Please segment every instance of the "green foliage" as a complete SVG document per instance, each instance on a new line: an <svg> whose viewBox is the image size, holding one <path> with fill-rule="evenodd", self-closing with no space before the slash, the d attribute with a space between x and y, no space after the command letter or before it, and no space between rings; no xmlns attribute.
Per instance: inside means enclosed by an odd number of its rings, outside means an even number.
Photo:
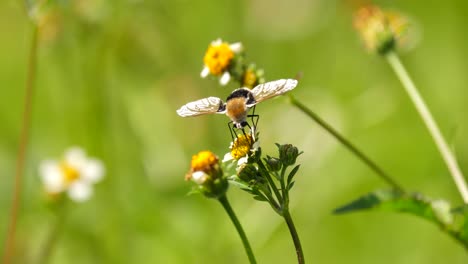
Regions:
<svg viewBox="0 0 468 264"><path fill-rule="evenodd" d="M417 193L408 194L393 190L378 190L367 194L355 200L334 210L334 213L340 214L372 209L376 210L397 212L408 213L428 220L436 224L445 232L449 234L468 249L468 204L458 208L451 209L450 204L443 200L433 200L426 197L421 194Z"/></svg>

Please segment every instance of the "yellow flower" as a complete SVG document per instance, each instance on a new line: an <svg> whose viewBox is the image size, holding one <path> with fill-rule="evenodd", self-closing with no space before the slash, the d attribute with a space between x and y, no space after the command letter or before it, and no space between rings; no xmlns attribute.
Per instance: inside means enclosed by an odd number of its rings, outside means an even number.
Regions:
<svg viewBox="0 0 468 264"><path fill-rule="evenodd" d="M223 161L224 162L235 160L237 161L238 167L240 167L248 162L248 158L257 151L259 145L259 141L251 134L242 134L237 136L237 138L231 144L230 148L231 150L224 156Z"/></svg>
<svg viewBox="0 0 468 264"><path fill-rule="evenodd" d="M383 54L395 47L395 44L400 44L408 27L408 22L404 17L397 13L384 11L376 6L369 5L361 8L355 13L354 26L360 34L366 48L370 51L375 51Z"/></svg>
<svg viewBox="0 0 468 264"><path fill-rule="evenodd" d="M192 156L191 165L191 169L194 171L203 171L207 173L213 168L213 166L217 165L219 160L217 156L213 153L210 151L202 151L197 154Z"/></svg>
<svg viewBox="0 0 468 264"><path fill-rule="evenodd" d="M185 180L191 180L197 184L197 189L206 196L213 198L218 198L225 194L227 190L229 185L227 179L223 176L223 172L219 163L219 159L216 155L209 151L202 151L192 157L190 171L186 175Z"/></svg>
<svg viewBox="0 0 468 264"><path fill-rule="evenodd" d="M210 151L202 151L197 154L192 156L190 172L186 174L185 180L192 180L199 184L203 184L210 177L216 175L216 171L219 170L219 158L215 154Z"/></svg>
<svg viewBox="0 0 468 264"><path fill-rule="evenodd" d="M239 135L235 140L231 148L231 155L235 160L239 160L239 159L248 155L250 151L253 144L253 139L251 135Z"/></svg>
<svg viewBox="0 0 468 264"><path fill-rule="evenodd" d="M201 77L204 78L210 74L216 76L221 76L220 83L223 85L227 84L230 80L231 76L229 72L229 68L231 65L235 55L241 52L243 48L241 43L235 43L229 44L228 42L224 42L220 39L217 39L210 44L206 52L203 60L204 62L204 67L201 73Z"/></svg>

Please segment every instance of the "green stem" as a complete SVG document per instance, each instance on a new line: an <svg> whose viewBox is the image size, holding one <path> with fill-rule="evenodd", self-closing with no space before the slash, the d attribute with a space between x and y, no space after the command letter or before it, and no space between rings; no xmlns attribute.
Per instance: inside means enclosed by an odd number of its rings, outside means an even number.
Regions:
<svg viewBox="0 0 468 264"><path fill-rule="evenodd" d="M452 177L465 203L468 203L468 187L463 175L454 156L444 138L422 97L419 93L416 87L405 68L401 62L398 56L395 52L391 51L384 55L387 61L401 82L426 126L451 174Z"/></svg>
<svg viewBox="0 0 468 264"><path fill-rule="evenodd" d="M23 112L21 133L20 135L15 177L13 196L11 207L10 217L8 229L6 236L5 245L2 260L3 264L10 264L14 253L15 235L19 209L21 201L22 178L24 173L26 153L28 142L31 123L32 105L37 60L38 38L38 27L34 25L32 34L31 45L29 53L27 77L25 88L25 95Z"/></svg>
<svg viewBox="0 0 468 264"><path fill-rule="evenodd" d="M233 210L226 196L224 195L218 199L229 216L235 227L242 241L245 250L251 264L257 263L256 262L256 261L248 240L242 227Z"/></svg>
<svg viewBox="0 0 468 264"><path fill-rule="evenodd" d="M66 216L66 201L61 201L62 203L58 209L58 210L55 222L51 229L49 234L48 235L47 239L43 245L37 259L36 263L39 264L43 264L47 263L62 229L64 225Z"/></svg>
<svg viewBox="0 0 468 264"><path fill-rule="evenodd" d="M404 192L404 189L388 174L367 156L331 126L322 119L315 113L304 105L298 101L290 94L290 100L292 104L316 122L323 128L333 136L349 150L354 154L370 168L383 180L393 187L395 189L401 192Z"/></svg>
<svg viewBox="0 0 468 264"><path fill-rule="evenodd" d="M261 160L258 160L257 164L259 165L259 168L261 172L270 184L271 188L275 194L277 198L278 202L281 206L280 210L284 209L283 208L283 203L284 205L283 199L284 197L280 194L276 185L272 179L267 169Z"/></svg>
<svg viewBox="0 0 468 264"><path fill-rule="evenodd" d="M285 186L284 178L286 170L287 167L283 165L281 171L280 180L282 192L283 198L283 207L287 209L289 208L289 190L286 189L286 184Z"/></svg>
<svg viewBox="0 0 468 264"><path fill-rule="evenodd" d="M298 263L301 264L305 263L304 256L300 240L296 229L291 216L288 209L284 209L283 212L283 216L286 222L292 238L294 243L298 260Z"/></svg>

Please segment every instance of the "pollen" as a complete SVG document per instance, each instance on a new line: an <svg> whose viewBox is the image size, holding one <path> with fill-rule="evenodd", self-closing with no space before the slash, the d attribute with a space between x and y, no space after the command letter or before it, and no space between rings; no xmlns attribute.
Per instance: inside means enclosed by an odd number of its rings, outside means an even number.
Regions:
<svg viewBox="0 0 468 264"><path fill-rule="evenodd" d="M63 174L64 180L67 184L69 184L74 181L78 179L80 175L79 174L78 170L68 164L64 162L63 161L60 165L60 168Z"/></svg>
<svg viewBox="0 0 468 264"><path fill-rule="evenodd" d="M204 62L205 66L209 68L211 75L221 75L225 71L226 71L230 64L234 56L234 51L230 47L228 43L222 42L221 44L215 45L210 45L207 50L204 57Z"/></svg>
<svg viewBox="0 0 468 264"><path fill-rule="evenodd" d="M239 159L248 155L253 145L253 137L250 135L239 135L235 140L231 148L231 155L235 160L239 160Z"/></svg>
<svg viewBox="0 0 468 264"><path fill-rule="evenodd" d="M219 159L218 158L215 154L210 151L202 151L197 154L192 156L191 165L191 171L195 172L198 171L202 171L207 173L211 171L214 166L218 164Z"/></svg>

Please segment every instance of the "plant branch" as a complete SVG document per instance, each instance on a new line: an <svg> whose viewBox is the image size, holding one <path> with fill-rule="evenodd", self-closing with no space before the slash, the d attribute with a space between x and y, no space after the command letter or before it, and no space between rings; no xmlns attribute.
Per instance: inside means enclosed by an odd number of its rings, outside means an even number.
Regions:
<svg viewBox="0 0 468 264"><path fill-rule="evenodd" d="M226 196L224 195L218 199L229 216L235 227L242 241L245 250L251 264L255 264L256 262L255 257L252 250L246 235L244 231L229 202Z"/></svg>
<svg viewBox="0 0 468 264"><path fill-rule="evenodd" d="M423 99L419 93L416 87L396 53L391 51L384 56L397 76L408 94L421 117L436 145L457 187L465 203L468 204L468 188L463 175L459 167L456 159L447 144L442 134Z"/></svg>
<svg viewBox="0 0 468 264"><path fill-rule="evenodd" d="M404 192L404 189L388 174L366 155L355 146L330 125L327 123L315 113L297 100L290 94L290 100L292 104L304 113L311 118L317 123L324 129L333 136L344 146L360 159L382 179L390 185L395 189L401 192Z"/></svg>
<svg viewBox="0 0 468 264"><path fill-rule="evenodd" d="M289 212L289 209L285 208L283 211L283 216L286 222L295 246L298 260L298 264L302 264L305 263L304 256L301 243L296 229L291 216Z"/></svg>
<svg viewBox="0 0 468 264"><path fill-rule="evenodd" d="M36 71L38 42L38 27L34 24L33 28L30 51L28 61L28 65L27 78L25 88L25 94L21 132L19 142L18 153L15 171L14 186L8 230L7 231L2 261L3 264L10 264L14 253L15 236L19 209L21 201L22 178L24 173L26 153L27 145L28 147L29 134L31 123L32 101L33 97Z"/></svg>

